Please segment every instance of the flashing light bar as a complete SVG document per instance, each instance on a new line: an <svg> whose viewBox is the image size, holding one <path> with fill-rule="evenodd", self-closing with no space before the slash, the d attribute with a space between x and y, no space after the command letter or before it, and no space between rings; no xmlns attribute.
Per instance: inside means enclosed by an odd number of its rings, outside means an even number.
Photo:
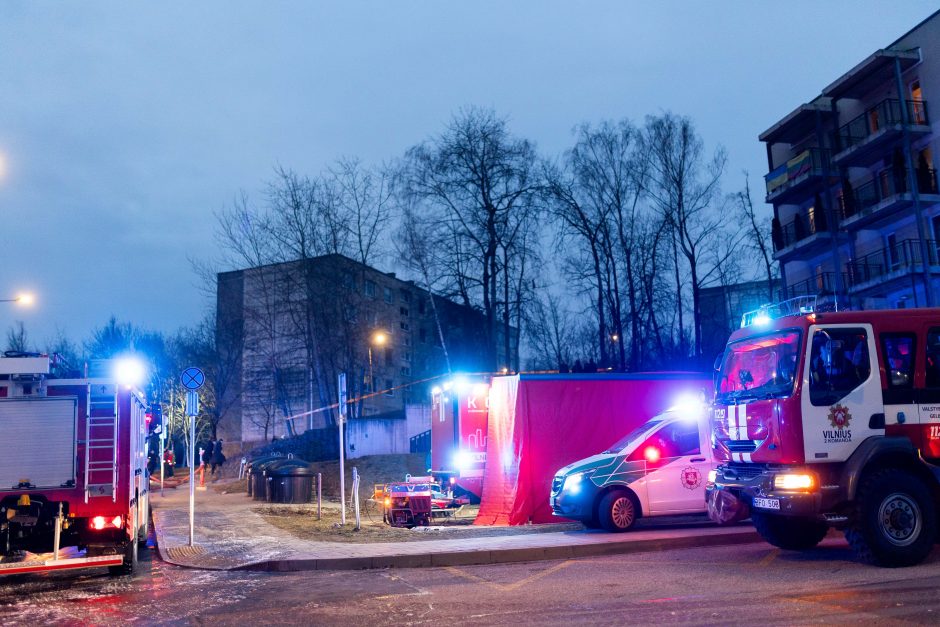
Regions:
<svg viewBox="0 0 940 627"><path fill-rule="evenodd" d="M766 304L755 310L747 312L742 315L741 328L752 326L765 326L775 319L791 316L800 316L814 313L817 308L817 296L799 296L778 303Z"/></svg>

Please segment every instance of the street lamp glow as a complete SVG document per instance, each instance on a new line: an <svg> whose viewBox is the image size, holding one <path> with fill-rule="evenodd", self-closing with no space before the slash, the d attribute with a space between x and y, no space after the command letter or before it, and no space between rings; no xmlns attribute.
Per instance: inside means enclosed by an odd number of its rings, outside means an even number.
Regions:
<svg viewBox="0 0 940 627"><path fill-rule="evenodd" d="M28 293L22 293L15 298L16 302L21 305L26 306L31 306L35 300L33 295Z"/></svg>
<svg viewBox="0 0 940 627"><path fill-rule="evenodd" d="M381 331L378 331L373 334L372 339L372 343L377 346L383 346L387 342L388 338L387 334Z"/></svg>

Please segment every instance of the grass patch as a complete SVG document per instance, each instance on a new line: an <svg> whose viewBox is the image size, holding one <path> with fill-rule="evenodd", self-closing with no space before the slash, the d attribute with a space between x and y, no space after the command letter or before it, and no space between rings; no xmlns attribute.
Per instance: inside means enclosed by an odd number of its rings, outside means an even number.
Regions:
<svg viewBox="0 0 940 627"><path fill-rule="evenodd" d="M269 505L252 508L270 524L300 539L317 541L365 543L384 542L402 542L501 536L563 531L584 529L579 523L516 526L512 527L497 527L473 526L472 522L477 512L477 506L467 506L452 519L436 520L432 528L417 528L413 530L391 527L382 522L381 508L375 503L362 503L361 528L358 532L354 528L354 517L351 509L347 509L347 525L339 526L341 516L338 503L324 504L321 520L316 520L316 506L278 505Z"/></svg>

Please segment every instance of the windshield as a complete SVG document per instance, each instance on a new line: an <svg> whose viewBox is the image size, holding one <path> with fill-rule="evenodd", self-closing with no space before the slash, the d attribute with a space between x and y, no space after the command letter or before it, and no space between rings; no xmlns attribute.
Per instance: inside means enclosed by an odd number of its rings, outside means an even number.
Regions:
<svg viewBox="0 0 940 627"><path fill-rule="evenodd" d="M659 426L664 421L661 419L653 419L638 427L613 444L608 450L604 451L604 454L619 453L633 440L638 438L649 430Z"/></svg>
<svg viewBox="0 0 940 627"><path fill-rule="evenodd" d="M722 358L716 384L716 403L726 403L744 399L787 397L793 390L799 352L801 333L797 330L789 330L733 342L727 348Z"/></svg>

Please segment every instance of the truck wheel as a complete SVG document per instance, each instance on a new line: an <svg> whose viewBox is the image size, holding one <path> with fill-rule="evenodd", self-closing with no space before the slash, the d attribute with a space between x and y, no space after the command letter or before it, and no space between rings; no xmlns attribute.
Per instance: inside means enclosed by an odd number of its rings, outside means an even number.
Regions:
<svg viewBox="0 0 940 627"><path fill-rule="evenodd" d="M890 469L878 472L865 479L857 495L857 508L854 523L845 532L846 538L859 559L870 564L887 567L897 567L914 565L923 561L932 550L936 534L936 514L930 492L921 480L904 471Z"/></svg>
<svg viewBox="0 0 940 627"><path fill-rule="evenodd" d="M754 525L759 534L769 543L782 549L798 551L814 548L824 538L828 531L828 526L823 522L810 519L789 517L759 513L752 513L751 518Z"/></svg>
<svg viewBox="0 0 940 627"><path fill-rule="evenodd" d="M138 543L133 539L128 539L124 550L123 563L118 566L109 566L109 574L113 576L132 575L137 567L138 559Z"/></svg>
<svg viewBox="0 0 940 627"><path fill-rule="evenodd" d="M144 512L142 518L142 524L138 532L137 540L141 547L145 547L148 539L150 520L150 509L149 504L144 508Z"/></svg>
<svg viewBox="0 0 940 627"><path fill-rule="evenodd" d="M605 495L601 500L598 507L597 518L601 527L610 532L624 532L631 528L635 523L639 509L635 500L629 492L622 490L615 490Z"/></svg>

